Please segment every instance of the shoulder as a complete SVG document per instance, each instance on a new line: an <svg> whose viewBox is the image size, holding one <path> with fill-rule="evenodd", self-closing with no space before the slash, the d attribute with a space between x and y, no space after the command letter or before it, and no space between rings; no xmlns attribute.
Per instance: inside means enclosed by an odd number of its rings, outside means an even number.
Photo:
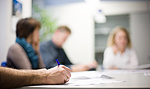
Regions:
<svg viewBox="0 0 150 89"><path fill-rule="evenodd" d="M135 50L132 46L131 48L127 48L125 49L129 52L135 52Z"/></svg>
<svg viewBox="0 0 150 89"><path fill-rule="evenodd" d="M113 48L111 47L107 47L105 50L105 52L109 52L113 50Z"/></svg>
<svg viewBox="0 0 150 89"><path fill-rule="evenodd" d="M9 48L7 56L8 58L11 57L9 58L14 57L18 55L26 55L26 53L24 49L23 50L22 46L17 43L14 44Z"/></svg>
<svg viewBox="0 0 150 89"><path fill-rule="evenodd" d="M43 42L40 44L40 48L44 48L49 47L50 43L50 41L45 41L47 42Z"/></svg>
<svg viewBox="0 0 150 89"><path fill-rule="evenodd" d="M13 44L9 49L9 53L11 50L11 52L18 51L23 51L24 49L23 50L22 46L17 43Z"/></svg>
<svg viewBox="0 0 150 89"><path fill-rule="evenodd" d="M49 52L54 52L55 50L54 46L52 44L51 40L43 43L41 43L40 48L41 55L42 54L44 54L46 52L51 53Z"/></svg>

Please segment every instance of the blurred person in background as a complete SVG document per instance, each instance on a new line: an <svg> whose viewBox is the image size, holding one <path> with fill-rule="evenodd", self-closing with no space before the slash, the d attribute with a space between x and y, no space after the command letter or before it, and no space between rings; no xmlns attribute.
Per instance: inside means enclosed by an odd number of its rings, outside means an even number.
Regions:
<svg viewBox="0 0 150 89"><path fill-rule="evenodd" d="M107 46L109 46L105 49L104 53L103 68L106 69L129 69L136 68L138 65L138 58L136 53L132 46L130 38L129 33L126 28L119 26L118 26L114 28L111 32L108 38L108 41Z"/></svg>
<svg viewBox="0 0 150 89"><path fill-rule="evenodd" d="M26 18L22 19L17 22L16 31L16 40L15 44L14 44L9 48L7 56L7 67L9 67L19 69L36 69L45 68L45 66L43 62L42 58L39 51L39 30L41 26L40 22L32 18Z"/></svg>
<svg viewBox="0 0 150 89"><path fill-rule="evenodd" d="M52 38L53 39L41 44L40 47L40 51L42 55L43 60L46 66L46 68L51 68L57 65L57 62L56 64L55 59L59 59L60 63L70 68L73 72L82 71L95 70L97 66L97 62L95 61L92 62L87 64L81 64L73 65L67 56L63 48L62 47L65 42L71 33L70 27L69 29L67 26L60 26L54 33Z"/></svg>

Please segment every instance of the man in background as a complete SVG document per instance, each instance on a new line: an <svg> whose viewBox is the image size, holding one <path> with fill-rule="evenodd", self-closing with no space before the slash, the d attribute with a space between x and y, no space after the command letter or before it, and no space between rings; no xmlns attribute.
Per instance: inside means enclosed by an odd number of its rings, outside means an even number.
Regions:
<svg viewBox="0 0 150 89"><path fill-rule="evenodd" d="M42 53L43 60L47 69L50 68L51 68L57 65L56 61L55 60L55 59L59 59L60 63L70 68L71 70L71 71L75 72L80 71L87 71L92 69L96 69L97 65L97 62L95 61L88 64L73 65L69 59L68 58L65 52L62 47L62 46L71 33L70 27L69 29L67 26L60 26L54 33L52 39L42 44L41 43L40 49L41 55Z"/></svg>

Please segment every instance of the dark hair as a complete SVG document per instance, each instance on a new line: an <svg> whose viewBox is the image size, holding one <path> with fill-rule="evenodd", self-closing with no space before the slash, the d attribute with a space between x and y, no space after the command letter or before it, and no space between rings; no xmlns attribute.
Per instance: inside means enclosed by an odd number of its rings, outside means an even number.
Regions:
<svg viewBox="0 0 150 89"><path fill-rule="evenodd" d="M65 26L61 26L57 28L59 29L57 30L69 32L71 35L71 31L69 27Z"/></svg>
<svg viewBox="0 0 150 89"><path fill-rule="evenodd" d="M16 31L16 36L22 38L26 38L37 28L39 28L40 30L41 26L40 22L35 19L31 18L23 18L25 19L21 19L17 22Z"/></svg>

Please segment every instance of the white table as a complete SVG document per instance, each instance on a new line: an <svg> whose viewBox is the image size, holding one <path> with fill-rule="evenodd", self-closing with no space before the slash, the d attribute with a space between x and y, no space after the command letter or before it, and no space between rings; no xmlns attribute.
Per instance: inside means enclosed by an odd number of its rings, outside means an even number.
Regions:
<svg viewBox="0 0 150 89"><path fill-rule="evenodd" d="M145 76L144 73L147 72L145 73L150 73L150 70L142 71L136 71L132 73L133 72L129 71L128 72L120 70L120 72L118 71L105 71L100 73L105 74L109 76L113 77L114 80L122 81L126 81L125 82L117 83L109 83L105 84L89 85L79 86L63 85L43 85L29 86L25 86L20 88L23 89L44 89L42 88L49 89L47 88L54 89L52 88L57 89L63 88L65 89L65 88L69 89L76 88L102 88L100 89L104 88L106 89L110 88L108 89L113 88L120 88L118 89L127 88L150 88L150 75Z"/></svg>

